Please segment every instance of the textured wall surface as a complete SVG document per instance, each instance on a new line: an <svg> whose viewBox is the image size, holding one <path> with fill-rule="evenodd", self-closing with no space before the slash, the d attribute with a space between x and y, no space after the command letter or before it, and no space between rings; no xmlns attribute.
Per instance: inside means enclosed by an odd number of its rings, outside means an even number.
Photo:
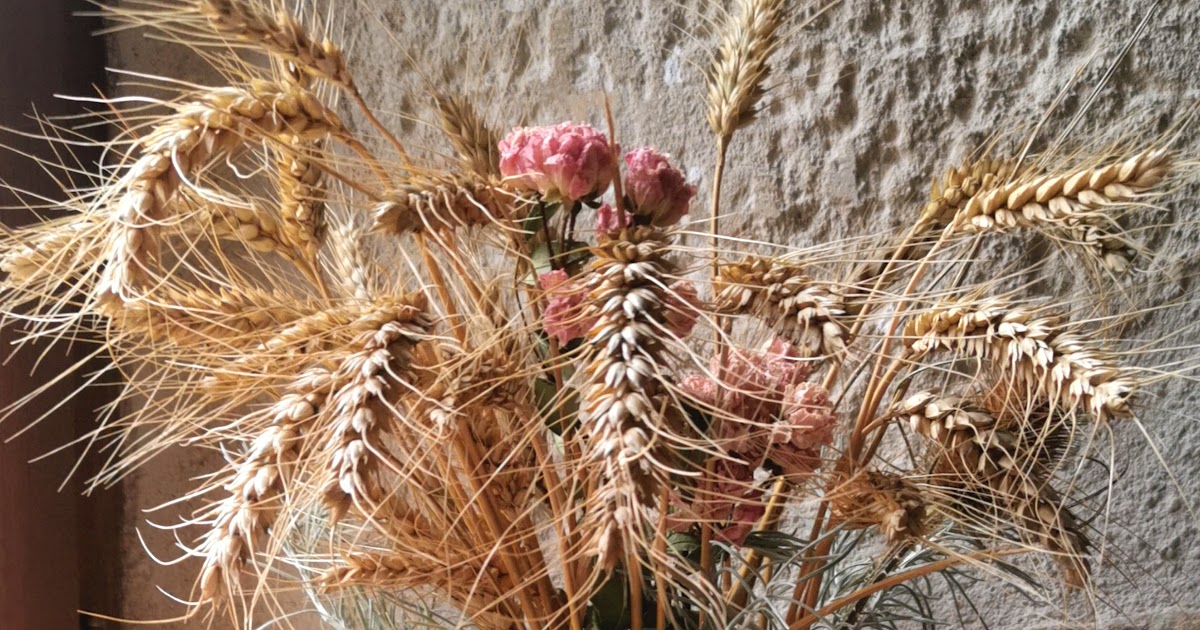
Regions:
<svg viewBox="0 0 1200 630"><path fill-rule="evenodd" d="M1053 138L1077 112L1149 9L1148 2L1114 1L847 0L804 26L810 7L799 6L774 65L776 69L761 119L734 140L725 207L737 211L730 232L798 245L905 227L915 218L933 176L957 163L995 134L1035 124L1062 90L1068 94L1044 128L1043 138ZM713 39L707 27L720 11L716 0L337 0L332 30L350 51L359 83L387 121L432 150L445 151L432 129L403 116L431 121L428 82L462 92L484 105L496 126L578 120L601 124L603 98L610 95L623 145L653 144L674 155L706 196L714 146L704 119L702 70ZM1144 423L1158 444L1164 466L1134 424L1115 429L1119 464L1098 585L1102 599L1096 603L1102 628L1200 628L1200 536L1187 504L1200 504L1200 430L1190 410L1200 397L1200 388L1177 382L1159 389L1168 405L1149 400ZM1163 130L1200 94L1200 5L1177 0L1164 3L1087 112L1073 142L1104 136L1113 125L1153 134ZM167 617L179 611L151 587L158 583L179 595L187 594L191 567L152 568L128 528L126 616ZM1200 251L1198 230L1187 225L1151 242L1162 252L1148 275L1129 290L1156 304L1177 301L1189 285L1190 252ZM110 38L115 67L205 81L204 66L186 52L126 32ZM169 457L135 476L126 492L130 528L141 523L146 509L186 486L186 476L202 471L203 462ZM1015 591L984 586L974 589L996 628L1058 627L1046 609L1031 609ZM1197 309L1175 308L1136 324L1135 335L1153 340L1198 320ZM1015 251L1016 240L996 245L997 255L1041 257L1054 250ZM1157 218L1192 223L1193 203ZM1046 295L1067 297L1070 281L1038 286ZM158 553L169 553L170 537L159 537L149 545ZM1167 466L1181 487L1172 489Z"/></svg>

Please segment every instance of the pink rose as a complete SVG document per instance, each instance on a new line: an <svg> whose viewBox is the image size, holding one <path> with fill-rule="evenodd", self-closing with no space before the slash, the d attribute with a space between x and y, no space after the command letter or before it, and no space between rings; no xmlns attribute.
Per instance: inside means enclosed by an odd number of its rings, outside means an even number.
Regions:
<svg viewBox="0 0 1200 630"><path fill-rule="evenodd" d="M597 234L608 236L613 236L619 234L623 229L632 225L633 217L629 212L616 210L610 205L606 203L597 209L596 224L596 230Z"/></svg>
<svg viewBox="0 0 1200 630"><path fill-rule="evenodd" d="M571 280L570 276L563 270L554 270L538 276L539 286L548 293L543 315L543 327L546 333L556 337L560 345L564 345L573 339L583 336L591 326L591 322L584 319L582 306L586 298L586 291Z"/></svg>
<svg viewBox="0 0 1200 630"><path fill-rule="evenodd" d="M531 192L537 192L550 201L572 202L582 199L590 199L603 193L610 186L613 168L612 154L607 139L602 133L587 125L563 123L552 127L530 127L513 129L499 144L501 156L500 169L507 183L516 189Z"/></svg>
<svg viewBox="0 0 1200 630"><path fill-rule="evenodd" d="M683 174L670 164L667 157L650 148L639 148L625 154L626 171L624 191L634 205L635 213L649 218L651 224L662 227L676 223L688 213L690 201L696 192L695 186L687 184Z"/></svg>

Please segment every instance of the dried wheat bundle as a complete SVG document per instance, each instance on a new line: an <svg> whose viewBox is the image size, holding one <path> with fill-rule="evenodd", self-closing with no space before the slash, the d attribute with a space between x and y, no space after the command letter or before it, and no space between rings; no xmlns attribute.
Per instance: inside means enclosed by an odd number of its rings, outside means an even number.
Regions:
<svg viewBox="0 0 1200 630"><path fill-rule="evenodd" d="M1071 272L1055 262L993 261L979 244L997 236L1050 238L1110 274L1083 279L1099 301L1121 290L1119 275L1146 273L1150 254L1136 213L1176 204L1197 164L1178 129L1155 140L1128 129L1128 143L1107 150L1063 149L1004 151L998 141L935 180L929 199L898 232L794 248L721 233L722 185L735 133L754 123L770 85L771 59L800 10L780 0L738 0L720 20L703 105L716 145L704 245L691 242L696 189L676 160L648 146L622 150L610 111L608 132L574 121L497 133L495 116L450 86L434 86L427 125L442 130L447 147L406 146L356 87L352 58L321 25L355 8L264 0L133 1L107 10L116 23L141 25L193 47L222 73L229 85L179 87L175 98L108 102L117 131L88 187L67 187L61 206L68 214L0 235L0 313L30 341L92 339L124 386L90 438L111 448L110 462L91 484L107 485L171 446L204 448L225 454L225 465L202 476L192 496L205 503L179 526L179 543L198 568L189 616L222 615L241 628L265 614L291 619L281 593L300 588L335 627L411 627L409 612L427 601L448 627L608 629L885 627L933 613L932 600L966 591L953 580L968 571L1010 581L1053 605L1060 586L1096 600L1105 492L1090 492L1098 443L1148 416L1157 384L1196 368L1194 358L1154 365L1156 348L1192 347L1192 339L1128 340L1122 319L1168 305L1136 305L1127 313L1105 314L1088 299L1060 298L1058 308L1028 288ZM1058 570L1016 568L1009 558L1021 554L1052 560ZM343 117L339 93L358 111Z"/></svg>

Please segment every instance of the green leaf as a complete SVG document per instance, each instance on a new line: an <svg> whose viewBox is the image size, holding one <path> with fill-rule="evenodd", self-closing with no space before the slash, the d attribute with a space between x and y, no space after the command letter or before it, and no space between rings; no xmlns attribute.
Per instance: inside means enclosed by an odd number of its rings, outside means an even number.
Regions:
<svg viewBox="0 0 1200 630"><path fill-rule="evenodd" d="M525 237L527 241L534 239L540 234L547 221L553 217L560 207L560 204L554 203L538 203L528 217L520 221L520 226L526 233Z"/></svg>
<svg viewBox="0 0 1200 630"><path fill-rule="evenodd" d="M609 578L593 596L589 613L588 627L597 630L626 630L631 626L627 597L628 591L626 578L624 572L618 570L613 572Z"/></svg>
<svg viewBox="0 0 1200 630"><path fill-rule="evenodd" d="M534 392L540 413L547 427L557 435L562 435L564 430L569 431L573 430L577 423L579 400L578 392L572 388L566 388L560 393L554 382L548 379L537 379L534 383ZM569 377L564 372L564 378ZM564 425L564 416L566 420Z"/></svg>
<svg viewBox="0 0 1200 630"><path fill-rule="evenodd" d="M668 550L677 555L685 557L700 548L700 540L695 536L686 532L667 532L666 536L667 540Z"/></svg>

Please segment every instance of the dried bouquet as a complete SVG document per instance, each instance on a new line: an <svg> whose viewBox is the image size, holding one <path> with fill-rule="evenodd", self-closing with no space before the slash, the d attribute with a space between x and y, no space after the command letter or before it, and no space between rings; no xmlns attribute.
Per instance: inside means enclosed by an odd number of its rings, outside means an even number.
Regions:
<svg viewBox="0 0 1200 630"><path fill-rule="evenodd" d="M1091 580L1107 473L1095 469L1116 424L1137 422L1143 391L1191 366L1152 364L1154 344L1122 337L1142 308L1119 289L1151 261L1135 236L1196 168L1185 156L1187 111L1165 131L1038 150L1036 126L1002 138L934 180L929 201L900 233L799 248L722 234L721 185L739 130L753 123L784 28L808 14L777 0L736 0L723 17L707 77L707 116L716 162L704 200L673 160L652 147L630 148L605 103L596 103L598 125L568 123L498 131L471 100L430 88L453 160L433 150L409 150L363 98L341 48L324 37L317 10L292 12L272 0L144 1L125 2L106 10L116 23L143 25L193 47L227 77L229 85L207 88L169 83L171 98L105 101L115 134L95 168L64 166L64 195L42 222L3 234L0 308L29 341L96 342L124 384L90 439L109 446L108 466L91 483L106 486L171 445L221 450L228 465L204 476L196 492L207 505L186 522L187 555L201 559L190 614L247 628L263 609L282 620L306 605L337 627L436 625L490 628L813 628L932 627L938 595L951 616L973 575L1007 580L1052 604L1064 591L1078 610L1096 602ZM1045 240L1062 254L1042 262L993 260L979 245L1002 235ZM1036 279L1074 272L1095 284L1094 301L1063 303L1033 295ZM47 122L46 135L65 149L78 140L72 128Z"/></svg>

